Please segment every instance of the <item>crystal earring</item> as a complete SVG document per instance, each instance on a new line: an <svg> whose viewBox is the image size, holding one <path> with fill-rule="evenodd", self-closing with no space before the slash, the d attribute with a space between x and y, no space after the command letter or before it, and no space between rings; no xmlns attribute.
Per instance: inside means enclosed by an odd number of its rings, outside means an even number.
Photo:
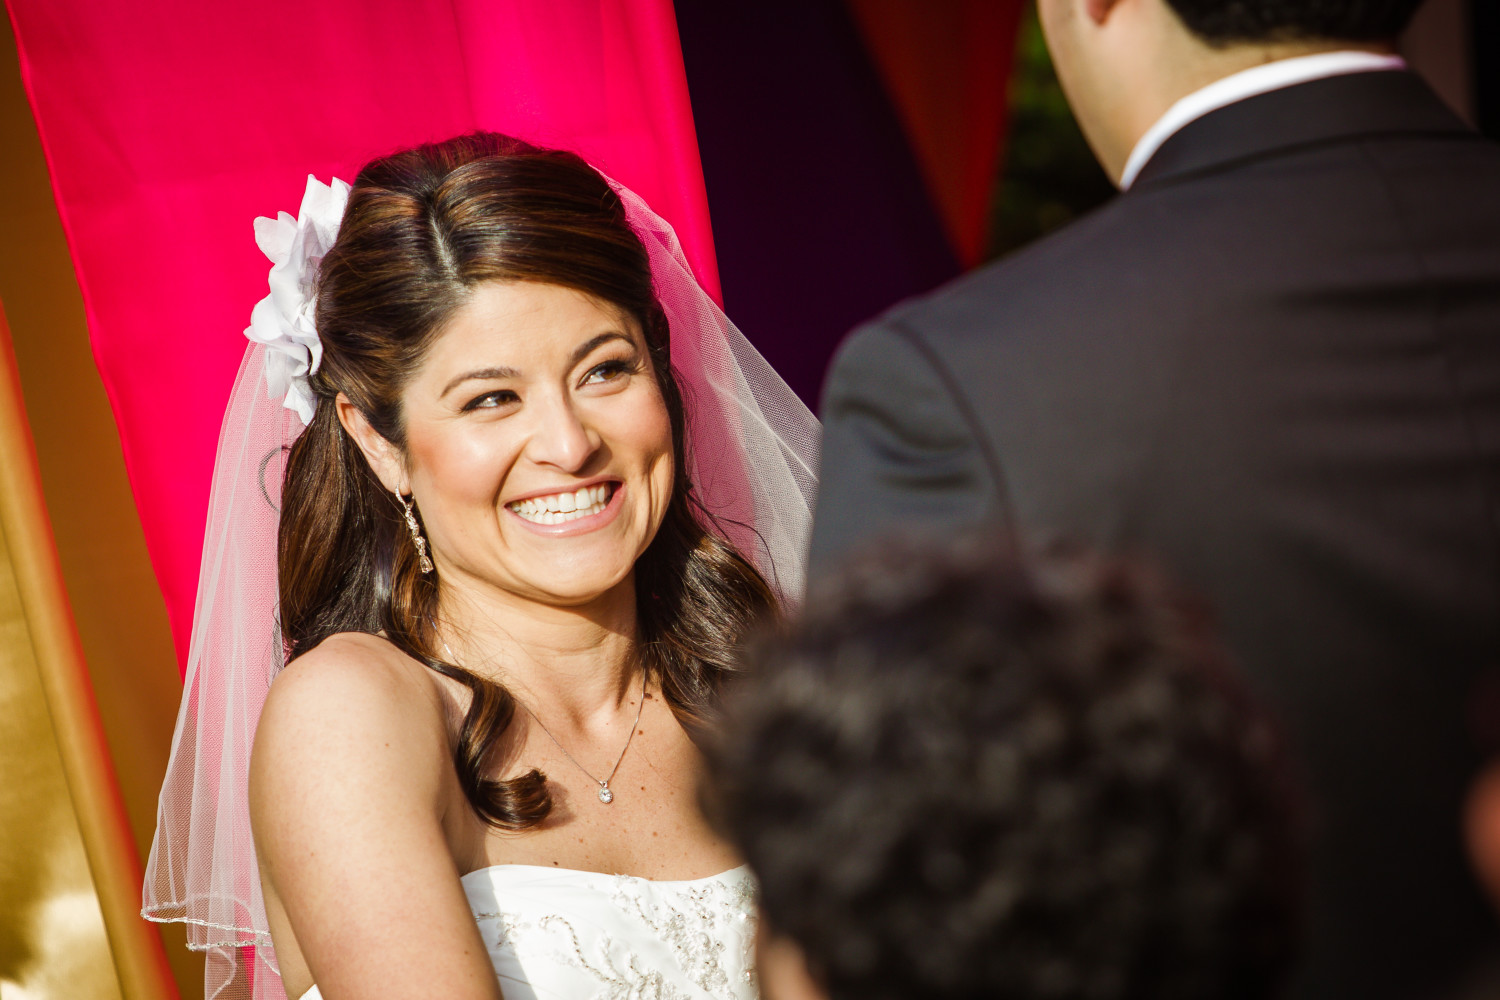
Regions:
<svg viewBox="0 0 1500 1000"><path fill-rule="evenodd" d="M420 571L424 574L432 573L434 567L428 553L427 541L423 535L415 517L412 501L398 491L393 491L402 505L404 518L411 534L418 554Z"/></svg>

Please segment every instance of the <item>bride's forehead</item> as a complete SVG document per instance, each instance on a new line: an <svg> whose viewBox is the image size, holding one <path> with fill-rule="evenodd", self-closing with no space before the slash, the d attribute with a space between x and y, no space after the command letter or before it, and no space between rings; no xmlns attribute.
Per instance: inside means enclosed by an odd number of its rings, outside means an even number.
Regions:
<svg viewBox="0 0 1500 1000"><path fill-rule="evenodd" d="M578 346L606 332L620 332L633 340L636 325L626 311L609 302L565 286L532 282L487 282L475 288L442 326L427 351L428 364L471 360L474 351L502 351L517 357L540 361L555 357L569 359Z"/></svg>

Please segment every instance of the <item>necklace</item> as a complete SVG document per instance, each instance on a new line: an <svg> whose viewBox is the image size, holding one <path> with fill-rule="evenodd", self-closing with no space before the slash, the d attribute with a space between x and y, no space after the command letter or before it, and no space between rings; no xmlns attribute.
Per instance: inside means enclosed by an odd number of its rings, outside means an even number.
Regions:
<svg viewBox="0 0 1500 1000"><path fill-rule="evenodd" d="M613 767L606 778L601 781L590 772L561 744L529 706L523 705L531 717L554 744L577 768L599 786L597 795L602 804L610 804L615 796L608 786L618 770L628 749L639 724L643 712L645 696L645 678L643 673L641 697L636 718L632 725L626 741Z"/></svg>
<svg viewBox="0 0 1500 1000"><path fill-rule="evenodd" d="M530 707L522 701L522 706L543 732L577 769L599 786L597 796L600 802L607 805L613 801L614 795L609 786L624 758L633 739L643 713L646 683L645 672L642 670L642 683L641 696L636 718L630 729L627 739L613 767L605 779L600 780L584 767L550 731ZM456 658L445 641L443 645L451 661L456 662Z"/></svg>

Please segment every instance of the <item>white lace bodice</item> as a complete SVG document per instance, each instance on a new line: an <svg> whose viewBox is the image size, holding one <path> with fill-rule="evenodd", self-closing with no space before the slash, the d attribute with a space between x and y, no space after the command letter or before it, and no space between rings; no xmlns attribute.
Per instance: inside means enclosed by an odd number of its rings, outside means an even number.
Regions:
<svg viewBox="0 0 1500 1000"><path fill-rule="evenodd" d="M754 880L744 866L700 880L666 881L527 865L499 865L469 873L461 880L506 1000L757 1000L753 971L755 917ZM322 1000L315 986L301 1000Z"/></svg>

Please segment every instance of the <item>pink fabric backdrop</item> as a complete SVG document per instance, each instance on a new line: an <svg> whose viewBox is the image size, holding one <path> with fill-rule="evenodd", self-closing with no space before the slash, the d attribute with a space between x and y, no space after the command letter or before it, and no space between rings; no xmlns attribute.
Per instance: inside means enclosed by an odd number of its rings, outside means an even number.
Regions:
<svg viewBox="0 0 1500 1000"><path fill-rule="evenodd" d="M265 294L268 263L253 244L252 219L297 209L307 173L351 179L363 161L403 146L484 127L575 150L636 191L676 227L699 280L718 295L707 206L671 0L273 0L220 4L171 0L8 0L27 85L85 302L95 356L111 399L145 536L170 616L181 664L185 664L213 458L223 409L246 342L241 334L254 303Z"/></svg>

